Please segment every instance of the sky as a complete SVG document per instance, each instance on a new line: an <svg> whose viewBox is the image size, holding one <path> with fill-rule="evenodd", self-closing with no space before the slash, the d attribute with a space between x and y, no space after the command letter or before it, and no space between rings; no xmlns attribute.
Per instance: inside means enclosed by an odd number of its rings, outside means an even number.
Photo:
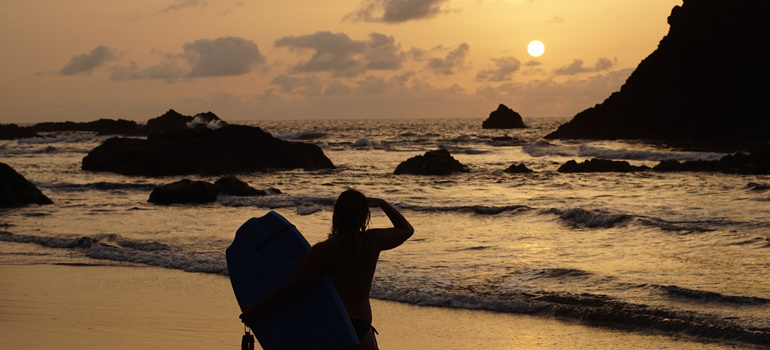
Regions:
<svg viewBox="0 0 770 350"><path fill-rule="evenodd" d="M619 89L641 60L653 52L668 30L667 18L674 6L682 4L682 0L591 0L274 0L1 0L0 5L0 123L34 123L46 121L90 121L102 118L146 121L172 109L187 115L210 111L226 121L299 119L412 118L485 118L502 103L521 114L524 119L544 117L570 117L600 102ZM540 57L532 57L526 50L532 40L541 40L546 50Z"/></svg>

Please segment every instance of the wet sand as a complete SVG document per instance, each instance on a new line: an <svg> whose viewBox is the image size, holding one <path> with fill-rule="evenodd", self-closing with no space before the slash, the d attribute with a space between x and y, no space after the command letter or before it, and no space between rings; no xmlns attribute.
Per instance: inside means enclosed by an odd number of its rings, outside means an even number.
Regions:
<svg viewBox="0 0 770 350"><path fill-rule="evenodd" d="M31 245L2 242L0 246L0 349L81 349L85 348L136 349L233 349L239 347L243 328L237 317L239 312L227 277L142 266L101 266L99 261L84 258L72 264L72 258L57 257L46 249ZM533 316L415 306L373 299L374 323L379 332L378 341L382 349L500 349L741 349L725 344L705 344L667 336L637 334L591 327Z"/></svg>

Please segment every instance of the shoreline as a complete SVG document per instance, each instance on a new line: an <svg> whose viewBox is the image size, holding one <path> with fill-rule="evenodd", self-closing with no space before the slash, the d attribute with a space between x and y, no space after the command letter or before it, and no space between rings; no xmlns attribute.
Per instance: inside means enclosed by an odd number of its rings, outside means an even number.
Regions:
<svg viewBox="0 0 770 350"><path fill-rule="evenodd" d="M238 318L237 304L226 276L181 271L133 264L117 266L86 258L76 259L61 256L46 248L28 244L0 243L0 342L0 348L77 349L89 346L119 349L152 348L179 349L230 349L237 347L243 334L243 328ZM409 305L395 302L372 299L375 326L379 332L378 341L382 349L563 349L701 349L714 350L751 348L715 343L704 343L669 336L642 334L593 327L535 316Z"/></svg>

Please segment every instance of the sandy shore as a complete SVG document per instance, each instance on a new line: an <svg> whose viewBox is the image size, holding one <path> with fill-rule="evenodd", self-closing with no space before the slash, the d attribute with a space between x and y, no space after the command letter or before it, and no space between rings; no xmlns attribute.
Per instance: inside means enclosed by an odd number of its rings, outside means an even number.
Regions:
<svg viewBox="0 0 770 350"><path fill-rule="evenodd" d="M63 259L45 249L33 245L0 242L0 349L73 349L94 348L129 349L237 349L244 330L237 317L238 309L227 277L140 266L100 266L101 261ZM705 344L664 336L644 335L594 328L531 316L413 306L391 302L373 300L376 327L380 333L378 340L382 349L624 349L738 349L724 344Z"/></svg>

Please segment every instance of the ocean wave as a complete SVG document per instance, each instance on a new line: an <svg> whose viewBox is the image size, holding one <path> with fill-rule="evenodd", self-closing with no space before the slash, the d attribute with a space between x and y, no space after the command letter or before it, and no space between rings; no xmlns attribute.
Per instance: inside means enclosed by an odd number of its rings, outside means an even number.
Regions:
<svg viewBox="0 0 770 350"><path fill-rule="evenodd" d="M663 161L667 160L684 161L692 160L715 161L722 158L725 154L710 152L684 152L634 149L623 148L615 149L593 146L585 144L572 144L562 145L554 144L544 140L539 140L531 144L522 147L523 151L533 157L555 156L578 157L609 159L631 160L644 161Z"/></svg>
<svg viewBox="0 0 770 350"><path fill-rule="evenodd" d="M61 191L73 191L96 190L104 191L117 190L151 191L156 185L150 184L115 183L109 182L96 182L94 183L79 184L65 183L59 183L42 186Z"/></svg>
<svg viewBox="0 0 770 350"><path fill-rule="evenodd" d="M708 314L693 312L671 310L618 301L608 296L584 293L578 294L563 292L524 292L492 290L482 287L464 286L457 290L444 290L427 287L395 287L388 283L374 282L371 297L418 305L469 309L511 313L542 315L580 322L584 324L619 329L690 336L701 340L742 342L746 344L766 346L770 344L770 329L740 325L731 320Z"/></svg>
<svg viewBox="0 0 770 350"><path fill-rule="evenodd" d="M573 225L590 228L610 228L618 225L625 224L632 220L633 216L626 214L610 214L598 209L590 210L579 208L563 210L553 208L545 212L547 213L559 215L559 218L564 221Z"/></svg>
<svg viewBox="0 0 770 350"><path fill-rule="evenodd" d="M189 272L199 272L219 274L228 274L223 253L218 256L197 255L192 252L179 251L163 243L151 241L136 241L118 237L114 235L101 235L66 238L28 235L18 235L0 231L0 241L20 243L31 243L50 248L71 249L81 251L85 257L118 262L127 262L181 270Z"/></svg>
<svg viewBox="0 0 770 350"><path fill-rule="evenodd" d="M400 208L422 212L471 212L480 215L496 215L508 212L517 212L531 209L530 207L522 205L498 206L483 206L479 205L467 206L449 206L445 207L423 206L403 205L399 205Z"/></svg>
<svg viewBox="0 0 770 350"><path fill-rule="evenodd" d="M714 161L722 158L724 154L709 152L684 152L662 151L623 149L609 149L582 144L578 148L577 156L582 157L592 157L606 159L638 160L643 161L662 161L669 160L682 161L693 160Z"/></svg>
<svg viewBox="0 0 770 350"><path fill-rule="evenodd" d="M380 148L382 147L381 143L378 142L367 138L360 138L352 144L351 143L351 147L356 148Z"/></svg>
<svg viewBox="0 0 770 350"><path fill-rule="evenodd" d="M673 285L666 285L662 286L656 285L655 287L666 293L670 297L682 298L690 300L695 300L705 302L710 302L725 303L741 305L751 305L770 304L770 299L755 297L741 296L727 295L720 293L708 291L704 291L696 290L680 287Z"/></svg>
<svg viewBox="0 0 770 350"><path fill-rule="evenodd" d="M327 135L326 133L314 131L301 131L303 132L277 134L273 133L272 136L280 139L287 140L311 140L320 139L326 137Z"/></svg>
<svg viewBox="0 0 770 350"><path fill-rule="evenodd" d="M593 274L587 271L577 269L567 268L545 268L543 269L537 269L530 271L528 279L533 280L533 279L552 278L561 279L576 278L581 278L593 275Z"/></svg>
<svg viewBox="0 0 770 350"><path fill-rule="evenodd" d="M452 154L458 154L475 155L489 153L489 151L479 150L471 148L454 146L447 144L441 144L437 147L448 151Z"/></svg>
<svg viewBox="0 0 770 350"><path fill-rule="evenodd" d="M715 231L716 229L709 226L711 224L724 224L720 222L683 221L669 221L659 218L645 217L643 218L639 218L639 222L644 225L656 227L664 231L672 231L688 233L698 233Z"/></svg>
<svg viewBox="0 0 770 350"><path fill-rule="evenodd" d="M539 140L533 143L522 147L523 151L533 157L556 156L576 156L578 152L578 146L572 145L556 145L544 140Z"/></svg>
<svg viewBox="0 0 770 350"><path fill-rule="evenodd" d="M217 201L224 206L235 207L247 207L268 208L272 209L279 208L287 208L296 207L298 215L309 215L322 210L331 210L336 199L335 197L294 196L286 194L279 194L268 196L253 196L247 197L237 196L219 195Z"/></svg>

